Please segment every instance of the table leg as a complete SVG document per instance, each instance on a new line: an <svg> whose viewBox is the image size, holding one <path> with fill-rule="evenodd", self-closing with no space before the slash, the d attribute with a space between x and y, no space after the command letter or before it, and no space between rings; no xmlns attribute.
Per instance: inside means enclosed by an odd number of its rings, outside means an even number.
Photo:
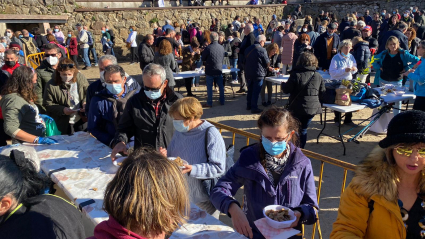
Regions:
<svg viewBox="0 0 425 239"><path fill-rule="evenodd" d="M325 109L324 116L324 120L323 127L318 136L317 137L317 143L318 145L319 141L320 136L323 132L326 127L326 121L327 113L327 109L325 106L324 111Z"/></svg>
<svg viewBox="0 0 425 239"><path fill-rule="evenodd" d="M338 123L338 131L339 137L344 149L344 152L343 154L345 157L346 153L346 148L344 142L343 136L341 134L341 119Z"/></svg>
<svg viewBox="0 0 425 239"><path fill-rule="evenodd" d="M275 103L277 103L278 99L278 91L277 87L278 87L276 83L275 88L276 92L275 99Z"/></svg>

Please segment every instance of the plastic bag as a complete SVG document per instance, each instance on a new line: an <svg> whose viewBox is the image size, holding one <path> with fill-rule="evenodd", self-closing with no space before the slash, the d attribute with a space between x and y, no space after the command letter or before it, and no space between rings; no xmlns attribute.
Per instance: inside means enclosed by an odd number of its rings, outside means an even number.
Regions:
<svg viewBox="0 0 425 239"><path fill-rule="evenodd" d="M61 132L59 131L55 122L54 119L47 115L41 114L40 115L40 116L43 120L45 122L46 130L46 136L50 136L61 135Z"/></svg>

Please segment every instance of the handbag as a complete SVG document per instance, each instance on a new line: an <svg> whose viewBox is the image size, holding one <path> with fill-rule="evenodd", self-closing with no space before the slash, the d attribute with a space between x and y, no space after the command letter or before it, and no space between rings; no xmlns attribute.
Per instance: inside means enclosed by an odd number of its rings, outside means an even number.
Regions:
<svg viewBox="0 0 425 239"><path fill-rule="evenodd" d="M126 46L127 48L131 48L131 43L130 42L126 42Z"/></svg>
<svg viewBox="0 0 425 239"><path fill-rule="evenodd" d="M234 164L233 158L234 150L234 146L230 144L226 151L226 155L225 170L223 176ZM202 180L202 184L207 195L210 196L212 192L212 190L220 178L221 177L217 177L215 178ZM211 128L215 126L211 126L206 129L205 142L205 150L207 158L207 163L209 163L208 144L208 133L210 129Z"/></svg>
<svg viewBox="0 0 425 239"><path fill-rule="evenodd" d="M312 75L305 85L303 85L302 89L299 91L297 95L293 98L292 103L291 101L290 103L288 98L288 103L283 107L288 110L289 108L301 93L305 88L311 81L314 77L315 73L315 70Z"/></svg>
<svg viewBox="0 0 425 239"><path fill-rule="evenodd" d="M351 89L343 88L339 88L334 91L336 91L336 95L335 104L343 106L350 106L352 102L350 96L352 92L352 90Z"/></svg>

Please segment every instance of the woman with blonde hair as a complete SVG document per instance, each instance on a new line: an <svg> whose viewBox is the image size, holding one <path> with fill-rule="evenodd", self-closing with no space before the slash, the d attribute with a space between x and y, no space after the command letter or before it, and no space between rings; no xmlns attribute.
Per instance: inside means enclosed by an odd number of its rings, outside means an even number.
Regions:
<svg viewBox="0 0 425 239"><path fill-rule="evenodd" d="M159 45L159 51L155 53L154 59L153 63L161 65L165 70L166 72L166 78L168 81L168 85L172 90L176 84L173 76L173 72L178 72L178 65L176 61L173 53L173 49L170 42L167 40L162 40Z"/></svg>
<svg viewBox="0 0 425 239"><path fill-rule="evenodd" d="M203 112L202 106L196 98L191 97L187 97L178 100L169 108L169 114L173 119L173 123L175 130L173 137L170 144L167 149L160 149L163 154L169 157L179 157L188 162L183 169L182 173L187 175L187 179L190 190L190 201L218 219L219 213L209 200L209 196L211 188L207 189L204 185L203 180L212 180L220 177L225 172L226 164L226 150L224 141L219 131L209 122L201 119Z"/></svg>
<svg viewBox="0 0 425 239"><path fill-rule="evenodd" d="M86 95L89 84L85 76L79 72L74 62L70 59L65 58L60 61L52 79L46 84L43 99L43 105L46 109L48 115L54 119L60 132L64 135L71 135L75 132L86 130L87 125L87 121L84 114L85 110Z"/></svg>
<svg viewBox="0 0 425 239"><path fill-rule="evenodd" d="M386 84L392 84L398 87L402 87L403 73L412 68L419 60L419 58L411 54L406 50L400 49L400 43L397 37L393 36L390 36L387 41L385 47L387 49L374 56L375 60L373 63L373 67L376 71L375 78L375 84L379 86ZM394 112L394 116L400 112L401 105L401 101L396 102Z"/></svg>
<svg viewBox="0 0 425 239"><path fill-rule="evenodd" d="M112 180L106 187L103 205L104 210L109 214L109 219L98 224L94 231L94 236L89 239L110 239L114 238L119 239L127 238L142 239L163 239L168 235L175 231L178 227L184 223L189 211L190 205L188 195L188 188L180 169L177 164L169 160L159 153L145 148L139 148L132 153L125 159Z"/></svg>
<svg viewBox="0 0 425 239"><path fill-rule="evenodd" d="M275 69L279 69L279 63L278 59L279 53L279 47L277 43L273 43L266 46L267 55L268 55L270 61L270 65L267 69L266 77L272 76L276 76ZM267 106L271 105L271 102L273 90L272 87L273 87L273 83L268 81L264 81L262 86L261 93L262 105L266 107ZM265 94L266 89L267 88L268 96L268 100L266 103Z"/></svg>
<svg viewBox="0 0 425 239"><path fill-rule="evenodd" d="M384 238L400 239L411 238L423 238L424 223L425 185L424 169L425 165L425 112L412 110L398 114L389 123L386 137L379 142L379 146L357 166L354 178L341 196L337 219L333 226L333 230L330 236L331 239L350 238L363 238L367 239Z"/></svg>

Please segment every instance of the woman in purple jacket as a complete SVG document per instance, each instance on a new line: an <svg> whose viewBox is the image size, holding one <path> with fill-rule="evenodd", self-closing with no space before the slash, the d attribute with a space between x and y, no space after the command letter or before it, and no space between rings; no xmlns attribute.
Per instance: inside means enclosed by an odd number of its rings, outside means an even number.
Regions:
<svg viewBox="0 0 425 239"><path fill-rule="evenodd" d="M250 238L264 238L253 222L264 217L262 212L263 208L269 205L281 205L291 208L295 213L297 220L290 226L296 229L301 230L301 224L314 224L317 219L316 215L318 208L314 177L310 161L295 144L297 144L298 123L286 109L273 107L262 113L257 123L262 135L260 143L246 147L241 153L240 158L236 163L218 182L214 188L210 198L215 207L232 218L233 227L240 233ZM233 197L241 186L244 186L244 204L242 210L239 203ZM294 236L293 238L301 238L301 236Z"/></svg>

